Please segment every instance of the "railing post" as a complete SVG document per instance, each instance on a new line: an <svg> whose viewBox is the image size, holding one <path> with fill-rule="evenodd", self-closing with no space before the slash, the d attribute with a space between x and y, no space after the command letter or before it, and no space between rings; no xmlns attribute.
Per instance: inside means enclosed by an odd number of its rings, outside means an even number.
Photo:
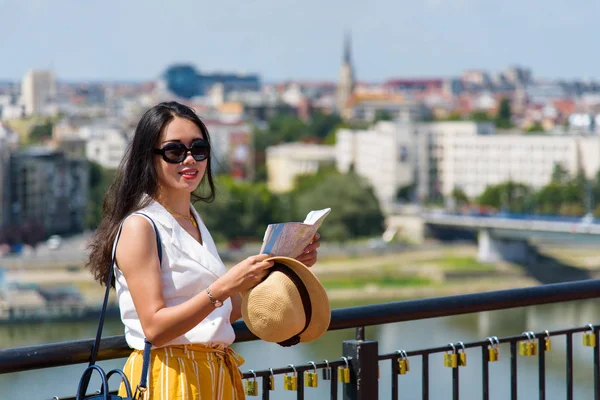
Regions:
<svg viewBox="0 0 600 400"><path fill-rule="evenodd" d="M343 400L378 400L378 342L367 340L349 340L343 342L343 355L349 359L351 364L350 384L343 384ZM362 339L364 336L364 330L357 331L357 336ZM333 381L332 384L337 384Z"/></svg>

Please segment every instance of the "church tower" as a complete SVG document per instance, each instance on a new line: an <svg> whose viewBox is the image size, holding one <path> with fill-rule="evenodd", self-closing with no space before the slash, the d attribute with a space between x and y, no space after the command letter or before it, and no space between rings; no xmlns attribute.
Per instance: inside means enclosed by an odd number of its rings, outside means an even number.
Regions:
<svg viewBox="0 0 600 400"><path fill-rule="evenodd" d="M355 84L354 73L351 56L351 38L349 33L346 33L344 40L343 61L339 74L339 78L337 90L337 98L336 100L337 110L340 115L344 116L348 101L353 92Z"/></svg>

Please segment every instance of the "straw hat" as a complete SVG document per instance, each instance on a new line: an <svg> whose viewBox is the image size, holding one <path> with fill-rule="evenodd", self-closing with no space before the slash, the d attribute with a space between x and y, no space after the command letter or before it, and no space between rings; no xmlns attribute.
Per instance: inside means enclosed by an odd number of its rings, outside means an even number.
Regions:
<svg viewBox="0 0 600 400"><path fill-rule="evenodd" d="M283 346L291 346L301 342L309 342L321 337L327 330L330 323L331 311L328 297L325 290L313 272L302 263L294 259L286 257L273 257L268 260L275 262L269 274L262 282L244 294L241 307L243 318L250 331L263 340L269 342L275 342Z"/></svg>

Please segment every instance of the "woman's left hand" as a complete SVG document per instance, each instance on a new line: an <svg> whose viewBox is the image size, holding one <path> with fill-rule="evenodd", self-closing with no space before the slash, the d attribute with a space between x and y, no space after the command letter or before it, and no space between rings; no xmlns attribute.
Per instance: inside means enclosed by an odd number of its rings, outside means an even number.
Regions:
<svg viewBox="0 0 600 400"><path fill-rule="evenodd" d="M320 246L320 234L316 233L311 242L303 251L300 255L295 258L301 262L308 267L312 267L317 261L317 250Z"/></svg>

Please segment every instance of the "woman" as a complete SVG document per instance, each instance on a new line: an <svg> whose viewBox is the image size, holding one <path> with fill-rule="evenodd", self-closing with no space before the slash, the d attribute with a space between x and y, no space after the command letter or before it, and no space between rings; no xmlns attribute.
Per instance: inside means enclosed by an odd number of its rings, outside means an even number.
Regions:
<svg viewBox="0 0 600 400"><path fill-rule="evenodd" d="M106 283L113 247L116 243L115 285L127 343L134 349L123 369L133 386L139 382L145 338L152 344L148 389L151 399L238 399L244 397L238 368L244 360L228 347L235 339L231 323L241 317L241 293L253 287L267 275L272 262L266 261L269 255L261 254L249 257L227 271L217 253L215 245L204 223L191 204L191 199L209 202L214 198L214 186L211 168L211 152L209 132L192 109L175 102L157 104L147 111L139 122L132 141L117 172L115 180L105 195L103 217L92 246L88 265L97 280ZM317 236L297 259L310 267L316 262L319 241ZM147 216L155 223L162 241L162 263L159 259L155 231ZM204 187L204 197L193 194L202 182ZM116 244L117 232L122 223L122 232Z"/></svg>

